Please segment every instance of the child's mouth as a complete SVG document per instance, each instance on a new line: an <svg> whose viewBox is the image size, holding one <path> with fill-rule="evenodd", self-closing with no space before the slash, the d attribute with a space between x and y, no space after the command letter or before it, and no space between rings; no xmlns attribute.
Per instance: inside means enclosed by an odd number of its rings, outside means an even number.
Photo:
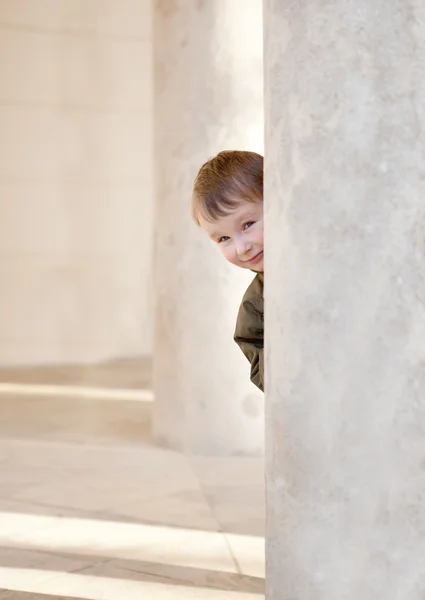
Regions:
<svg viewBox="0 0 425 600"><path fill-rule="evenodd" d="M257 262L262 256L263 255L263 251L260 251L259 253L247 261L247 262L252 264L253 263Z"/></svg>

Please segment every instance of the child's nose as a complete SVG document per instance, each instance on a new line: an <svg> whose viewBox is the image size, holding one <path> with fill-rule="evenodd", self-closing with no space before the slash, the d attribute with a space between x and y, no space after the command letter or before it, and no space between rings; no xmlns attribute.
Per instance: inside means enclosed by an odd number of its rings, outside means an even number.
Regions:
<svg viewBox="0 0 425 600"><path fill-rule="evenodd" d="M237 252L239 256L243 256L245 254L249 251L251 247L248 241L241 239L243 240L237 240L236 245Z"/></svg>

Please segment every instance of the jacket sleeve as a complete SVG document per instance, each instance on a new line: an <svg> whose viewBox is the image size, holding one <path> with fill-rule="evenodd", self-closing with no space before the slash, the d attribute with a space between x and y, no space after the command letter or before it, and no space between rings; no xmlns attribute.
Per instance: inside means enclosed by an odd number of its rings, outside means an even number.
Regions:
<svg viewBox="0 0 425 600"><path fill-rule="evenodd" d="M264 338L264 322L263 313L259 311L254 302L248 299L244 299L239 310L234 338L235 341L251 364L251 380L260 390L264 392L264 360L263 356Z"/></svg>

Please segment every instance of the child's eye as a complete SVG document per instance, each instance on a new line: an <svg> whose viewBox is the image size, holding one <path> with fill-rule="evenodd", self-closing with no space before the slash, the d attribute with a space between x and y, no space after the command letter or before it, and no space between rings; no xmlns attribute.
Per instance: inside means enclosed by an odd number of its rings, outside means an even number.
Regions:
<svg viewBox="0 0 425 600"><path fill-rule="evenodd" d="M256 223L253 221L248 221L248 222L244 224L243 229L247 229L251 227L251 226Z"/></svg>
<svg viewBox="0 0 425 600"><path fill-rule="evenodd" d="M217 241L217 243L221 243L226 241L231 238L227 237L229 236L224 236L220 237Z"/></svg>

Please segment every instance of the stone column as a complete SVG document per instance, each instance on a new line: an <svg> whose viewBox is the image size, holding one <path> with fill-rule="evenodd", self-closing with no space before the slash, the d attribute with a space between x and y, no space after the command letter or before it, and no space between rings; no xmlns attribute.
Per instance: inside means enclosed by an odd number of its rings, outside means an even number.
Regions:
<svg viewBox="0 0 425 600"><path fill-rule="evenodd" d="M209 454L259 454L263 446L263 395L249 382L249 365L232 339L238 307L245 289L254 275L228 265L218 251L192 221L190 211L192 185L199 166L222 149L250 149L262 152L263 141L262 66L262 8L260 0L217 0L203 3L196 0L157 1L154 8L156 212L155 282L156 300L156 334L154 354L154 384L156 400L154 411L154 435L161 443L190 452Z"/></svg>
<svg viewBox="0 0 425 600"><path fill-rule="evenodd" d="M266 225L266 379L268 451L266 465L268 483L267 600L422 600L425 596L425 70L425 12L423 3L411 0L331 0L326 2L265 0Z"/></svg>

